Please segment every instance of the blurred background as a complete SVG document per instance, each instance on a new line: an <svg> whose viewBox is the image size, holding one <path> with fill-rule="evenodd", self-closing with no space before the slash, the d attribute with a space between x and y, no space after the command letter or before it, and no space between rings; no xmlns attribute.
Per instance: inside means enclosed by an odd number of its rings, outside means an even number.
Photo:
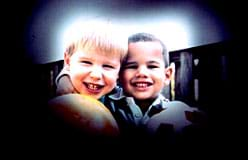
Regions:
<svg viewBox="0 0 248 160"><path fill-rule="evenodd" d="M91 1L81 0L74 0L70 1L66 0L38 0L24 5L24 8L20 7L20 12L16 12L18 18L23 18L21 34L22 40L27 55L34 63L47 63L63 59L64 46L66 39L73 35L67 33L68 31L78 29L81 22L93 19L105 19L110 21L120 27L124 28L125 32L120 32L120 34L130 35L131 33L144 31L153 33L162 39L171 51L224 41L232 38L237 24L232 24L235 20L242 17L236 17L237 12L239 12L239 7L235 13L228 8L228 2L222 3L208 1L178 0L126 0L122 1L118 0L95 0ZM231 7L235 9L235 4Z"/></svg>
<svg viewBox="0 0 248 160"><path fill-rule="evenodd" d="M10 42L9 51L3 53L8 57L3 59L10 67L6 71L4 67L4 75L8 85L6 95L15 95L13 101L7 102L15 112L11 112L17 117L21 117L18 124L25 124L23 127L30 131L30 128L41 124L31 122L40 122L45 112L42 108L46 103L46 101L54 96L56 87L54 83L55 78L63 66L63 53L65 41L70 37L69 31L76 29L81 21L100 18L109 20L121 28L125 28L125 32L121 33L127 35L136 32L150 32L162 39L168 47L170 52L170 60L174 63L176 71L170 87L164 90L164 94L172 100L181 100L204 111L208 114L213 130L219 139L219 143L228 144L236 140L222 138L226 135L240 137L239 130L243 128L242 122L245 122L245 116L241 116L245 108L243 102L245 95L246 75L244 71L246 62L244 46L246 29L245 20L245 5L240 2L223 1L195 0L93 0L89 1L83 0L38 0L26 2L18 1L8 6L8 20L4 25L11 29L10 36L5 40ZM23 135L32 137L30 132L23 131ZM11 105L16 103L19 105Z"/></svg>

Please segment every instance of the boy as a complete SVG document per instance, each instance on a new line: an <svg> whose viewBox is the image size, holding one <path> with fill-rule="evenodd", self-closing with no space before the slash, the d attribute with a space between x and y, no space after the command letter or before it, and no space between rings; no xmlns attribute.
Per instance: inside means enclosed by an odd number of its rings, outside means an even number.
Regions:
<svg viewBox="0 0 248 160"><path fill-rule="evenodd" d="M193 125L192 118L198 113L196 109L190 107L184 103L179 101L170 101L161 94L163 88L169 85L173 70L171 66L169 66L169 55L163 42L153 35L146 33L136 33L138 34L131 35L128 40L128 55L122 65L120 73L120 83L123 89L117 93L107 96L110 98L104 104L109 107L118 123L121 132L133 137L136 132L139 136L144 130L150 134L158 135L162 133L164 134L180 133Z"/></svg>
<svg viewBox="0 0 248 160"><path fill-rule="evenodd" d="M93 22L86 23L78 37L72 40L66 49L64 55L64 68L62 74L69 75L72 91L67 93L72 93L74 94L60 95L55 97L48 102L51 109L61 117L62 117L65 122L71 124L77 128L81 129L92 135L104 134L109 135L114 135L118 134L118 127L116 122L107 108L102 104L98 100L106 94L112 91L116 84L121 64L121 63L127 52L127 38L122 38L114 32L114 28L108 23L97 21L91 21Z"/></svg>

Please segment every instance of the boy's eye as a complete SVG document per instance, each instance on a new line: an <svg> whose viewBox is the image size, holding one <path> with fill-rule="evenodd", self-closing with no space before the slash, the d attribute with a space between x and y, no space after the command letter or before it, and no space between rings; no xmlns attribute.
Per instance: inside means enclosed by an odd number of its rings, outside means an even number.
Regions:
<svg viewBox="0 0 248 160"><path fill-rule="evenodd" d="M148 65L148 68L159 68L159 66L155 65Z"/></svg>
<svg viewBox="0 0 248 160"><path fill-rule="evenodd" d="M93 64L89 61L80 61L81 64L86 64L88 65Z"/></svg>
<svg viewBox="0 0 248 160"><path fill-rule="evenodd" d="M114 66L105 64L105 65L102 66L105 68L112 69L116 68Z"/></svg>
<svg viewBox="0 0 248 160"><path fill-rule="evenodd" d="M124 65L124 67L122 68L127 69L137 69L138 66L136 65Z"/></svg>

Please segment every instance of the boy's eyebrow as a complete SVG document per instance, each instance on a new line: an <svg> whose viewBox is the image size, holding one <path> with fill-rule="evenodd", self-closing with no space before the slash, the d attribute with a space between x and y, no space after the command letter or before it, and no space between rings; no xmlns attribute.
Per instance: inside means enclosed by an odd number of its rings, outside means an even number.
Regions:
<svg viewBox="0 0 248 160"><path fill-rule="evenodd" d="M93 59L86 57L78 57L78 61L91 61Z"/></svg>
<svg viewBox="0 0 248 160"><path fill-rule="evenodd" d="M148 63L152 63L161 64L159 62L155 61L148 61Z"/></svg>
<svg viewBox="0 0 248 160"><path fill-rule="evenodd" d="M123 64L128 65L137 64L137 62L133 61L128 61ZM150 64L154 64L153 63L157 64L161 64L157 61L151 60L153 61L149 61L146 63Z"/></svg>
<svg viewBox="0 0 248 160"><path fill-rule="evenodd" d="M124 63L125 65L136 64L138 63L134 61L128 61Z"/></svg>

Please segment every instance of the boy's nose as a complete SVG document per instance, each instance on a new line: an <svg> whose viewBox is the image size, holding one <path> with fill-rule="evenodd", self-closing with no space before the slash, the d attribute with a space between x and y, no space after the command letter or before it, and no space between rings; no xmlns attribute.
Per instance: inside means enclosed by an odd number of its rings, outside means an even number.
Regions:
<svg viewBox="0 0 248 160"><path fill-rule="evenodd" d="M102 74L102 70L98 67L94 67L94 69L93 67L90 73L90 77L95 80L97 80L101 79Z"/></svg>
<svg viewBox="0 0 248 160"><path fill-rule="evenodd" d="M136 77L147 77L148 72L146 67L139 67L136 74Z"/></svg>

